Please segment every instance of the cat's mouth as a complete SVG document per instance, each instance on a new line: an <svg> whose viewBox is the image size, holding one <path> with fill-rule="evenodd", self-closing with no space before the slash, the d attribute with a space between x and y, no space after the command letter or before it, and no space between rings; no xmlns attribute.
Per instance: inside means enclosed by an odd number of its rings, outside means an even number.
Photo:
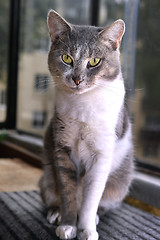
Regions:
<svg viewBox="0 0 160 240"><path fill-rule="evenodd" d="M70 90L72 93L79 94L83 94L81 93L85 92L85 86L84 88L83 84L79 83L81 84L75 84L77 83L73 84L67 84L67 86Z"/></svg>
<svg viewBox="0 0 160 240"><path fill-rule="evenodd" d="M87 92L91 89L89 88L88 88L80 86L77 86L73 87L69 87L71 92L75 94L82 94Z"/></svg>
<svg viewBox="0 0 160 240"><path fill-rule="evenodd" d="M64 86L66 90L74 94L82 94L89 91L91 88L90 86L84 83L84 81L82 81L78 84L73 84L73 81L72 83L68 83L68 82L63 85L63 88Z"/></svg>
<svg viewBox="0 0 160 240"><path fill-rule="evenodd" d="M71 91L77 94L83 94L81 93L85 92L85 88L84 90L83 88L79 86L74 86L76 87L70 87Z"/></svg>

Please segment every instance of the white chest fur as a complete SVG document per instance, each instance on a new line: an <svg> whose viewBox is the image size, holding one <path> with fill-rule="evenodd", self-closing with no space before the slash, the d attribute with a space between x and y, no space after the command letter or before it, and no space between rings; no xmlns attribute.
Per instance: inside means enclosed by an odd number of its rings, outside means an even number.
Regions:
<svg viewBox="0 0 160 240"><path fill-rule="evenodd" d="M117 121L118 115L124 100L124 96L125 92L123 82L121 79L118 78L113 81L104 83L102 88L98 88L98 87L87 92L83 94L72 94L60 91L57 92L56 110L57 110L59 114L63 117L63 120L72 119L82 122L86 123L91 126L97 127L101 127L100 123L102 122L106 123L105 125L109 127L114 126L114 128Z"/></svg>
<svg viewBox="0 0 160 240"><path fill-rule="evenodd" d="M105 83L103 88L96 88L89 91L83 94L71 94L64 92L58 91L57 93L56 110L68 127L64 135L65 141L69 143L67 144L72 147L73 151L74 158L78 159L83 158L88 159L92 151L92 150L88 148L93 148L94 144L95 149L105 155L105 151L109 151L106 148L106 144L109 140L111 146L115 139L115 130L119 113L123 104L124 100L124 96L125 92L123 82L119 77L113 81Z"/></svg>

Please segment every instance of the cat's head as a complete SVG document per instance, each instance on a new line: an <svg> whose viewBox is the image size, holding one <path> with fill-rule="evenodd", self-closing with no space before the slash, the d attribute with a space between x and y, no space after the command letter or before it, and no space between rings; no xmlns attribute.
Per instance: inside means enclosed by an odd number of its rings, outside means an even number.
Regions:
<svg viewBox="0 0 160 240"><path fill-rule="evenodd" d="M48 24L51 41L51 46L49 54L48 61L49 69L57 87L62 88L70 92L80 94L97 87L103 87L107 81L114 81L120 72L119 49L120 43L125 30L125 26L123 20L118 20L113 23L109 26L103 29L101 28L90 26L77 26L70 24L63 19L59 14L52 10L48 13Z"/></svg>

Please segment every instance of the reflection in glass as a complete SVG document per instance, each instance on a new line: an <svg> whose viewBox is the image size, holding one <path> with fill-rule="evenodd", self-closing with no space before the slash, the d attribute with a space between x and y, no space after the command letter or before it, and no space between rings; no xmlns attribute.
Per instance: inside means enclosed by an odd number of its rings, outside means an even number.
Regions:
<svg viewBox="0 0 160 240"><path fill-rule="evenodd" d="M136 91L135 98L136 96L136 102L134 108L135 115L136 143L136 149L137 157L146 162L160 167L160 96L159 92L160 86L160 30L159 26L160 24L160 1L158 0L153 1L149 0L143 0L139 2L138 22L137 31L136 54L135 77L135 84L136 88L141 89L140 91Z"/></svg>
<svg viewBox="0 0 160 240"><path fill-rule="evenodd" d="M4 122L6 118L6 109L7 111L6 100L7 82L7 64L8 48L8 44L9 26L9 0L5 0L7 1L0 1L0 122Z"/></svg>
<svg viewBox="0 0 160 240"><path fill-rule="evenodd" d="M20 59L19 63L18 86L18 102L17 125L17 129L41 135L44 131L44 128L48 119L52 116L52 112L54 101L54 93L53 82L50 78L47 63L47 56L50 43L46 19L47 17L48 10L52 8L61 14L67 21L77 24L88 24L89 1L83 0L79 1L69 0L45 0L47 1L39 0L22 0L21 19L20 42Z"/></svg>

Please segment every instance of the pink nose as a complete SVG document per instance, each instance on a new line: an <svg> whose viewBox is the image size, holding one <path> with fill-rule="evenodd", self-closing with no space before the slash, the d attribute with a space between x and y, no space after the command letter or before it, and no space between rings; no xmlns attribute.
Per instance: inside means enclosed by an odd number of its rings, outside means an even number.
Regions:
<svg viewBox="0 0 160 240"><path fill-rule="evenodd" d="M81 80L75 79L74 80L75 84L78 86L81 82Z"/></svg>
<svg viewBox="0 0 160 240"><path fill-rule="evenodd" d="M84 80L79 77L74 77L73 75L72 79L77 86Z"/></svg>

